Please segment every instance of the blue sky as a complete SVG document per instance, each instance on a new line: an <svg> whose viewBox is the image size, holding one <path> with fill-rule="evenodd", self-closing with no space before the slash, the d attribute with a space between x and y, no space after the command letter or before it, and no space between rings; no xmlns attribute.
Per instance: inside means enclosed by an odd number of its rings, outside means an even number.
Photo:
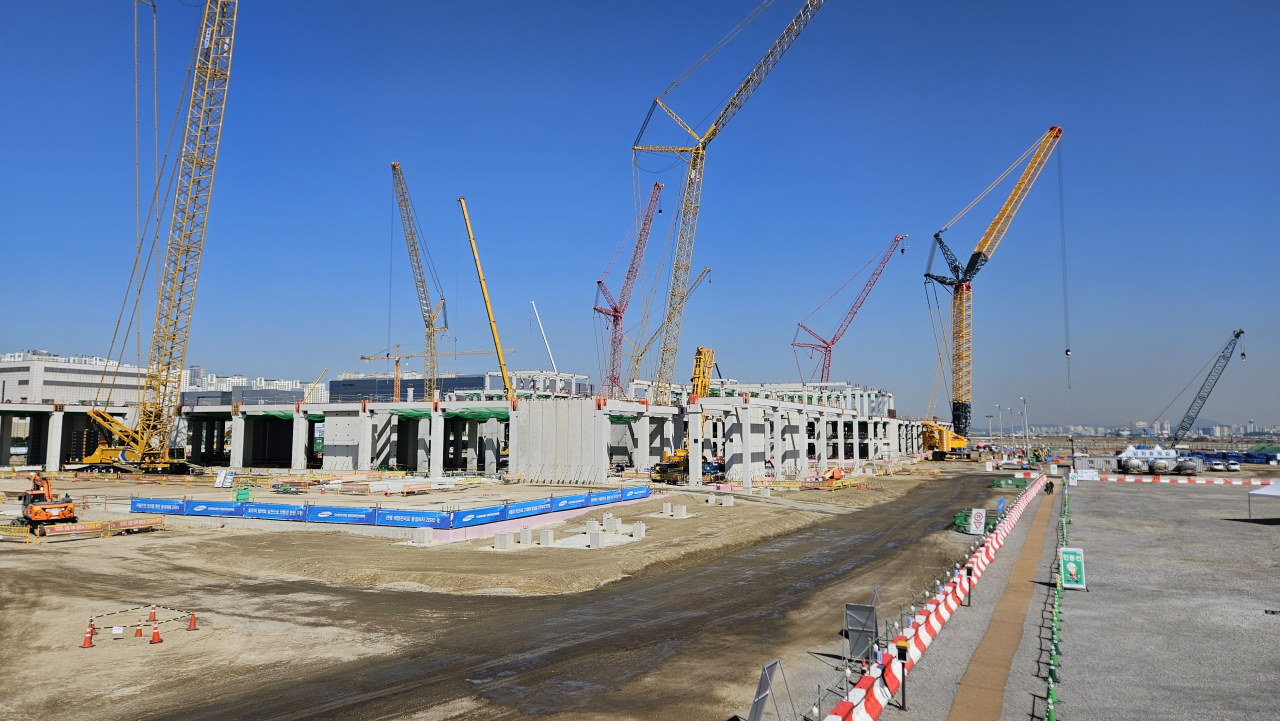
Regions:
<svg viewBox="0 0 1280 721"><path fill-rule="evenodd" d="M1153 417L1239 326L1247 330L1248 362L1233 361L1201 416L1235 422L1280 423L1276 262L1280 147L1271 124L1278 113L1280 7L1273 3L856 3L831 0L709 151L694 265L713 270L688 306L678 368L690 367L695 345L712 346L725 375L748 380L795 380L794 327L896 233L909 233L909 250L895 257L835 354L833 377L892 389L904 414L923 413L936 359L921 280L930 236L1051 125L1061 125L1071 293L1073 389L1065 386L1056 158L1031 193L998 252L975 282L975 426L996 407L1029 398L1032 422L1113 423ZM591 314L595 282L635 219L630 145L652 98L754 7L749 1L698 4L500 3L243 3L240 14L228 109L188 359L216 372L311 379L321 370L372 370L357 359L395 342L421 346L421 325L390 186L389 162L401 161L446 291L457 348L489 348L488 329L455 198L467 196L503 339L515 367L548 366L528 308L536 300L560 368L598 377L599 352ZM127 2L0 4L0 244L7 293L0 348L105 354L133 253L132 10ZM717 109L799 6L779 0L687 83L665 98L691 122ZM160 123L166 130L180 92L200 8L160 0ZM1006 184L946 234L966 257L1008 190ZM813 319L819 332L831 332L862 283L858 280ZM663 208L674 208L681 170L639 174L639 183L667 182ZM647 268L658 263L670 210L655 227ZM677 139L670 122L656 117L647 139ZM493 362L466 358L453 369L479 371ZM618 288L626 251L607 282ZM1188 398L1165 415L1177 423ZM649 171L669 165L648 157Z"/></svg>

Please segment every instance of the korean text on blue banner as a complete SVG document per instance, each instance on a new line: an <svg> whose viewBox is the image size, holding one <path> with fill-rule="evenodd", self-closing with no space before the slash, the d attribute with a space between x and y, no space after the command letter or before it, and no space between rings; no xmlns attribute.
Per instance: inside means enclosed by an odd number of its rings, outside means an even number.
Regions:
<svg viewBox="0 0 1280 721"><path fill-rule="evenodd" d="M649 486L644 486L642 487L631 487L622 489L622 496L623 500L630 500L649 497L651 490Z"/></svg>
<svg viewBox="0 0 1280 721"><path fill-rule="evenodd" d="M552 498L552 510L556 511L571 510L588 506L588 494L572 495Z"/></svg>
<svg viewBox="0 0 1280 721"><path fill-rule="evenodd" d="M552 498L534 500L516 503L507 505L506 517L508 520L537 515L551 512L552 508Z"/></svg>
<svg viewBox="0 0 1280 721"><path fill-rule="evenodd" d="M376 515L376 524L380 526L425 527L444 529L450 528L451 514L447 512L412 510L386 509L378 509Z"/></svg>
<svg viewBox="0 0 1280 721"><path fill-rule="evenodd" d="M590 493L589 498L588 505L593 506L616 502L622 500L622 490L609 491Z"/></svg>
<svg viewBox="0 0 1280 721"><path fill-rule="evenodd" d="M183 501L175 499L137 498L130 498L130 513L156 513L181 515L183 511Z"/></svg>
<svg viewBox="0 0 1280 721"><path fill-rule="evenodd" d="M186 501L184 505L184 515L237 517L243 516L245 503L239 502L195 501Z"/></svg>
<svg viewBox="0 0 1280 721"><path fill-rule="evenodd" d="M374 525L376 516L374 508L327 507L321 506L307 506L306 522L336 523Z"/></svg>
<svg viewBox="0 0 1280 721"><path fill-rule="evenodd" d="M306 521L306 506L298 505L270 504L262 503L246 503L245 507L244 516L248 518L295 521Z"/></svg>
<svg viewBox="0 0 1280 721"><path fill-rule="evenodd" d="M496 506L462 511L456 511L452 513L452 528L458 528L478 525L500 521L505 519L506 506Z"/></svg>

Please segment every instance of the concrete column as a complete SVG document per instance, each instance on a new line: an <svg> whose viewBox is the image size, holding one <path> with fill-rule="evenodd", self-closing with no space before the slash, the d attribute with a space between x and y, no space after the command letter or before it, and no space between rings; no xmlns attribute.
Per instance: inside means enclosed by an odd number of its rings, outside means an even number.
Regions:
<svg viewBox="0 0 1280 721"><path fill-rule="evenodd" d="M783 457L782 437L783 415L780 410L775 410L770 416L772 423L772 431L770 435L772 448L772 456L775 478L781 478L783 471L782 465Z"/></svg>
<svg viewBox="0 0 1280 721"><path fill-rule="evenodd" d="M703 416L700 410L696 412L688 412L687 416L689 428L689 485L694 486L702 485L702 470L703 452L702 429Z"/></svg>
<svg viewBox="0 0 1280 721"><path fill-rule="evenodd" d="M50 414L47 433L46 456L44 467L45 471L60 471L61 457L62 428L64 413L60 411L56 411Z"/></svg>
<svg viewBox="0 0 1280 721"><path fill-rule="evenodd" d="M502 435L505 426L508 448L508 473L519 473L519 458L518 453L520 436L519 432L518 411L513 409L509 411L507 422L498 421L499 426L498 450L499 454L498 458L500 462Z"/></svg>
<svg viewBox="0 0 1280 721"><path fill-rule="evenodd" d="M479 456L481 445L479 441L480 432L478 420L468 420L466 425L467 431L467 471L479 471Z"/></svg>
<svg viewBox="0 0 1280 721"><path fill-rule="evenodd" d="M11 455L12 428L12 422L13 416L9 415L0 415L0 466L6 466L10 465Z"/></svg>
<svg viewBox="0 0 1280 721"><path fill-rule="evenodd" d="M309 434L309 424L305 412L294 413L293 423L291 470L306 470L307 451L306 446Z"/></svg>
<svg viewBox="0 0 1280 721"><path fill-rule="evenodd" d="M637 418L632 427L636 437L636 450L632 457L632 461L636 471L643 471L652 465L650 458L651 447L650 424L649 416L642 415ZM694 454L691 433L690 455Z"/></svg>
<svg viewBox="0 0 1280 721"><path fill-rule="evenodd" d="M741 431L739 441L742 463L742 479L744 491L749 491L752 486L752 430L751 407L748 402L738 407L739 424Z"/></svg>
<svg viewBox="0 0 1280 721"><path fill-rule="evenodd" d="M820 479L826 470L826 464L828 456L827 431L827 420L825 415L820 414L815 417L815 445L818 475Z"/></svg>
<svg viewBox="0 0 1280 721"><path fill-rule="evenodd" d="M233 468L245 468L246 464L246 419L243 414L232 415L232 435L229 465Z"/></svg>
<svg viewBox="0 0 1280 721"><path fill-rule="evenodd" d="M357 448L356 470L367 471L371 469L371 465L373 450L373 419L371 411L359 414L359 432Z"/></svg>
<svg viewBox="0 0 1280 721"><path fill-rule="evenodd" d="M845 468L845 441L846 437L845 430L845 415L837 416L837 444L838 442L837 457L840 469Z"/></svg>
<svg viewBox="0 0 1280 721"><path fill-rule="evenodd" d="M485 475L493 476L497 474L500 451L501 439L499 435L501 430L500 422L496 419L490 418L485 421L481 440L478 445L481 450Z"/></svg>
<svg viewBox="0 0 1280 721"><path fill-rule="evenodd" d="M674 451L673 436L674 416L663 416L662 439L661 449L664 456Z"/></svg>
<svg viewBox="0 0 1280 721"><path fill-rule="evenodd" d="M594 420L596 441L594 445L592 462L593 468L589 479L598 483L604 483L608 477L609 459L608 447L609 441L609 427L610 423L607 411L596 411Z"/></svg>
<svg viewBox="0 0 1280 721"><path fill-rule="evenodd" d="M418 474L427 473L430 465L431 428L436 422L432 416L419 418L417 425L417 432L414 444L413 456L415 460L415 469Z"/></svg>
<svg viewBox="0 0 1280 721"><path fill-rule="evenodd" d="M430 460L428 471L431 478L443 478L444 462L445 430L445 419L443 411L434 411L430 418L430 446L429 450Z"/></svg>

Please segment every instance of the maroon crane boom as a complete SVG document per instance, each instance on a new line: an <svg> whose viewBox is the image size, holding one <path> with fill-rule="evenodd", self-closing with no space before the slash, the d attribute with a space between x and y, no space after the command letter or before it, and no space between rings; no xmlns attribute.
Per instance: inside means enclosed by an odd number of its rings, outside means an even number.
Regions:
<svg viewBox="0 0 1280 721"><path fill-rule="evenodd" d="M829 383L833 348L847 331L851 323L895 251L907 235L895 235L893 240L888 246L882 258L846 314L840 326L828 341L809 328L802 322L798 323L799 328L811 335L818 342L793 342L792 347L805 348L821 353L823 357L821 376L821 383Z"/></svg>
<svg viewBox="0 0 1280 721"><path fill-rule="evenodd" d="M598 287L609 307L594 306L594 310L606 317L611 329L609 358L605 382L609 398L620 398L625 395L621 375L623 328L623 317L629 305L639 272L663 185L659 182L655 182L650 195L642 221L638 230L635 246L619 297L616 301L606 286L603 278L597 280Z"/></svg>

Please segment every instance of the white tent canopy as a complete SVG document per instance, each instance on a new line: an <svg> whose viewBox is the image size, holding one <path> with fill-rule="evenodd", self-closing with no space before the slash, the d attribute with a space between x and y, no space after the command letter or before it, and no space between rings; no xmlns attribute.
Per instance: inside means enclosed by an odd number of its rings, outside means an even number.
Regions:
<svg viewBox="0 0 1280 721"><path fill-rule="evenodd" d="M1251 503L1254 497L1267 497L1280 498L1280 484L1274 483L1248 492L1249 513L1249 517L1252 518Z"/></svg>

